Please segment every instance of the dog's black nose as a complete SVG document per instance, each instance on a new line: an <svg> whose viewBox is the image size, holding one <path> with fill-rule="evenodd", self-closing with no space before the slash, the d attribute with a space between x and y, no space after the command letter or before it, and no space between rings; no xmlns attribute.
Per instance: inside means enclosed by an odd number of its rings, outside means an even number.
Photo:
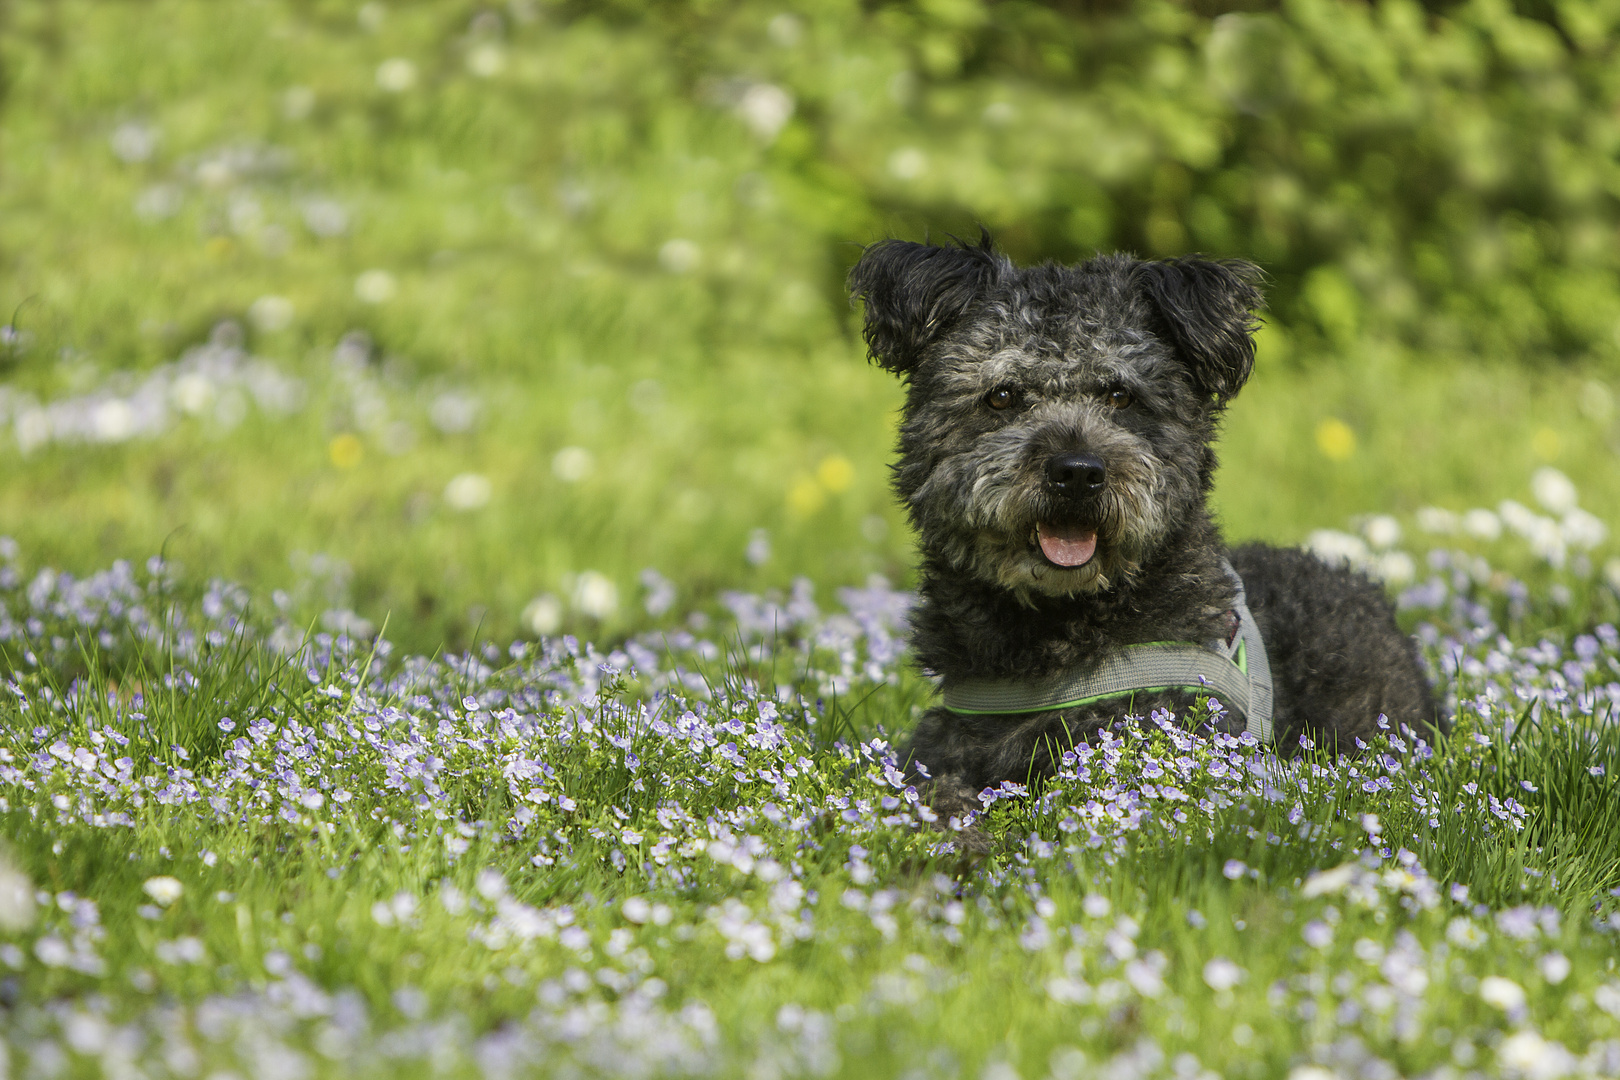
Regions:
<svg viewBox="0 0 1620 1080"><path fill-rule="evenodd" d="M1068 454L1052 456L1046 463L1046 473L1049 481L1060 493L1073 497L1095 494L1101 490L1106 478L1106 470L1103 462L1094 456L1086 455Z"/></svg>

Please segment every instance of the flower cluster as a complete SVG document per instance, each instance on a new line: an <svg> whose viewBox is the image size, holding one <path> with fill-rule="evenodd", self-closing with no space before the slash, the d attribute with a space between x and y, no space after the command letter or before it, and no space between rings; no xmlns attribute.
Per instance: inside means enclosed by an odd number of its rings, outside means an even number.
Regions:
<svg viewBox="0 0 1620 1080"><path fill-rule="evenodd" d="M270 361L246 353L240 327L231 321L217 325L206 343L188 349L179 359L137 378L121 373L94 390L42 403L30 396L0 385L0 425L9 424L18 447L24 454L50 443L114 444L160 435L182 417L207 417L224 430L237 426L246 416L250 403L269 416L287 415L301 409L307 397L305 384Z"/></svg>
<svg viewBox="0 0 1620 1080"><path fill-rule="evenodd" d="M1606 523L1579 505L1577 488L1565 474L1547 465L1532 477L1531 494L1545 512L1540 513L1515 500L1503 500L1495 511L1478 507L1460 513L1429 505L1415 514L1416 531L1435 545L1422 557L1401 547L1406 531L1392 515L1372 515L1360 520L1357 532L1323 529L1311 533L1306 546L1327 562L1360 570L1401 591L1400 606L1446 627L1494 634L1496 621L1522 622L1532 612L1533 586L1513 573L1491 564L1483 551L1511 550L1515 562L1548 581L1534 598L1557 625L1577 599L1576 589L1620 592L1620 558L1609 558L1598 567L1595 555L1610 535Z"/></svg>
<svg viewBox="0 0 1620 1080"><path fill-rule="evenodd" d="M42 401L32 394L0 384L0 428L8 427L19 451L25 455L48 445L114 445L159 437L183 421L204 422L220 433L234 429L248 417L250 406L270 420L302 413L313 395L325 400L344 432L334 442L332 460L342 468L354 464L364 449L354 432L363 433L389 454L401 454L415 446L422 420L447 436L465 433L473 427L480 411L480 398L467 388L436 383L413 384L383 371L370 337L358 330L344 335L333 348L329 367L306 378L247 351L242 324L228 319L214 326L207 341L186 349L178 359L138 376L119 371L89 390ZM467 474L445 494L453 509L475 509L488 501L488 480L477 474ZM248 316L261 322L267 301L281 299L269 296L253 304Z"/></svg>

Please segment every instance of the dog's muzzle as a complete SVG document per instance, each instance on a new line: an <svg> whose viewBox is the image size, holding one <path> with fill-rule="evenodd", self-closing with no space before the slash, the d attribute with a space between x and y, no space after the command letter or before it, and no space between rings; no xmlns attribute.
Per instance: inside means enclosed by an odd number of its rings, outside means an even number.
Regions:
<svg viewBox="0 0 1620 1080"><path fill-rule="evenodd" d="M1106 466L1102 460L1092 455L1071 453L1051 456L1045 465L1047 484L1054 501L1066 510L1082 510L1103 492L1107 477ZM1035 540L1044 557L1056 567L1071 569L1082 567L1095 556L1097 545L1097 534L1094 526L1067 521L1042 521L1037 523Z"/></svg>

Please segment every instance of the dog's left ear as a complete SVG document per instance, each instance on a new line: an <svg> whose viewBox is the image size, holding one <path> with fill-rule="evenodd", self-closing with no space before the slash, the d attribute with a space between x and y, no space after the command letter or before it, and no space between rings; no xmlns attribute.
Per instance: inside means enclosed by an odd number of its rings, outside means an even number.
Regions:
<svg viewBox="0 0 1620 1080"><path fill-rule="evenodd" d="M1164 261L1139 263L1135 270L1136 282L1157 311L1170 340L1186 361L1200 387L1223 405L1246 383L1254 363L1253 333L1258 326L1254 313L1264 300L1257 284L1262 272L1253 264L1239 260L1211 261L1193 256Z"/></svg>

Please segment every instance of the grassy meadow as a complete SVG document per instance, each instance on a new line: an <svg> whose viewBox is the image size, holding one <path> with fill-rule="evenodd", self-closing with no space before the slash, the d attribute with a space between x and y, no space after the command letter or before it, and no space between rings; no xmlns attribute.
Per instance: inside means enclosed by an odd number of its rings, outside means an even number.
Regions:
<svg viewBox="0 0 1620 1080"><path fill-rule="evenodd" d="M0 917L0 1076L551 1076L1392 1077L1620 1075L1620 727L1620 554L1609 527L1620 521L1620 93L1611 2L1380 4L676 3L15 0L0 7ZM997 855L968 868L894 768L894 745L934 692L903 651L911 536L885 485L900 387L866 361L842 279L863 241L969 233L983 222L1018 259L1203 252L1261 262L1270 298L1254 379L1228 410L1216 502L1229 536L1309 545L1386 581L1458 720L1439 746L1394 730L1353 760L1210 737L1195 717L1155 716L1082 748L1050 787L984 793Z"/></svg>

